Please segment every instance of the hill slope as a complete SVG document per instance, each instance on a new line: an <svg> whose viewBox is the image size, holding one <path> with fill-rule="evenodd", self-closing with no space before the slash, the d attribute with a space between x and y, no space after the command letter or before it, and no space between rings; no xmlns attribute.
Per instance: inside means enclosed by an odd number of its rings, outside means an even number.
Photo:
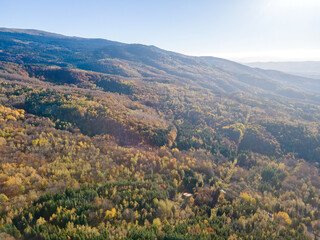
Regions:
<svg viewBox="0 0 320 240"><path fill-rule="evenodd" d="M320 113L319 94L291 87L305 79L281 73L254 69L223 59L185 56L150 46L114 42L106 40L69 37L33 30L0 29L0 237L22 239L224 239L232 238L253 239L308 239L319 231L320 181L319 175L320 137Z"/></svg>

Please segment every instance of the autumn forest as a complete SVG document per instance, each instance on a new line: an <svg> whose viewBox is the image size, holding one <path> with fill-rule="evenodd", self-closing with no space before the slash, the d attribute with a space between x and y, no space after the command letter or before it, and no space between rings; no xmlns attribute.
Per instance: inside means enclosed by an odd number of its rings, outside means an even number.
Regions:
<svg viewBox="0 0 320 240"><path fill-rule="evenodd" d="M0 30L0 239L62 240L67 239L164 239L168 240L203 239L320 239L320 89L305 89L297 83L313 80L277 72L252 68L219 58L192 57L141 44L127 44L100 39L85 39L32 30L4 29Z"/></svg>

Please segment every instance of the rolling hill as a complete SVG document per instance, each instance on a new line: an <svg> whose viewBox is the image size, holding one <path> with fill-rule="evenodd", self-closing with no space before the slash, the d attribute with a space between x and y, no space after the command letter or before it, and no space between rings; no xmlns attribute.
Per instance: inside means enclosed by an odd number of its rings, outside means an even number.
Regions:
<svg viewBox="0 0 320 240"><path fill-rule="evenodd" d="M320 88L309 79L280 72L253 68L223 59L211 57L193 57L139 44L127 44L101 39L90 39L71 37L35 30L10 29L0 28L0 238L35 239L310 239L319 233L320 179L319 175L320 143Z"/></svg>

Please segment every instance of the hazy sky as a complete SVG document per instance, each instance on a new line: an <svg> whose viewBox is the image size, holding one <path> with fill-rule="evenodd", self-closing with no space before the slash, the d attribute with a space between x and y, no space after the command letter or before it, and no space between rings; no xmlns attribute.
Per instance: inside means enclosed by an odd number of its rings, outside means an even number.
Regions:
<svg viewBox="0 0 320 240"><path fill-rule="evenodd" d="M74 36L106 38L112 40L130 43L142 43L190 55L201 55L222 57L240 61L273 60L320 60L320 0L72 0L0 0L0 26L5 27L39 29Z"/></svg>

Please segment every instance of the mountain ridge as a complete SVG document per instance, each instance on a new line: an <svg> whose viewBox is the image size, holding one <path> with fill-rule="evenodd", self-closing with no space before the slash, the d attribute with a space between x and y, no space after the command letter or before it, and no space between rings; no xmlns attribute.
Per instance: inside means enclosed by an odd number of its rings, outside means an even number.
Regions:
<svg viewBox="0 0 320 240"><path fill-rule="evenodd" d="M4 61L8 60L12 62L12 56L19 47L30 47L30 53L32 52L32 59L27 60L30 54L25 56L24 63L28 63L50 64L51 60L63 67L72 67L104 73L111 74L121 75L125 77L141 77L146 76L157 77L159 76L153 72L158 71L166 72L168 76L194 82L203 86L210 87L215 91L229 91L240 90L245 91L249 89L248 86L255 88L273 92L281 88L282 83L285 82L287 86L295 88L303 85L292 84L292 81L281 81L268 72L263 70L248 68L247 66L224 59L211 57L197 57L189 56L164 50L154 46L148 46L140 44L127 44L101 39L93 39L79 38L80 44L71 37L58 35L59 37L53 39L68 39L67 43L53 40L50 33L44 32L50 35L48 42L42 38L37 47L37 42L32 44L36 46L23 46L23 43L14 42L8 40L7 44L12 46L12 54L3 52L4 44L0 55L0 59ZM6 39L5 33L12 31L15 37L19 40L23 42L24 38L37 40L37 36L32 35L31 39L21 34L32 33L37 30L11 30L6 29L5 32L0 31L2 39ZM59 56L54 55L55 50L60 47L65 52ZM48 49L44 48L44 52L36 53L40 46L45 47L47 43ZM282 79L289 79L293 77L282 73ZM311 80L305 78L297 77L298 82ZM13 62L19 62L19 59L13 59ZM309 87L308 91L315 90ZM317 87L315 91L320 91ZM73 42L68 42L69 40L73 40ZM97 41L93 45L93 41Z"/></svg>

